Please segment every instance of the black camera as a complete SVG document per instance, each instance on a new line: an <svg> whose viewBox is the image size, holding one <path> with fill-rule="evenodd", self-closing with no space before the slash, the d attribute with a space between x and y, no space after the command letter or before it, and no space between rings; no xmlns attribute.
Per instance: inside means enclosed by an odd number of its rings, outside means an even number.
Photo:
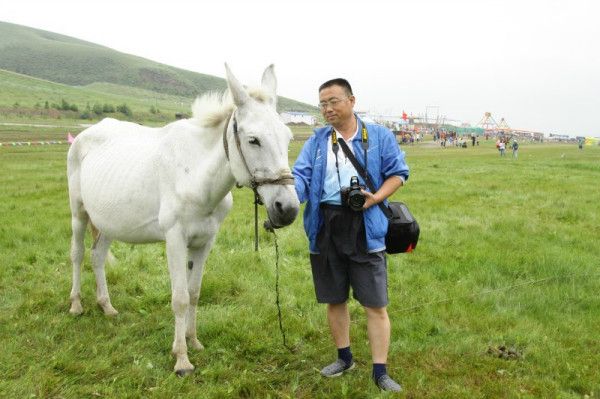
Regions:
<svg viewBox="0 0 600 399"><path fill-rule="evenodd" d="M343 206L347 206L351 209L355 211L362 211L366 198L360 189L364 189L366 187L359 185L359 181L357 176L352 176L350 179L350 187L341 187L341 201Z"/></svg>

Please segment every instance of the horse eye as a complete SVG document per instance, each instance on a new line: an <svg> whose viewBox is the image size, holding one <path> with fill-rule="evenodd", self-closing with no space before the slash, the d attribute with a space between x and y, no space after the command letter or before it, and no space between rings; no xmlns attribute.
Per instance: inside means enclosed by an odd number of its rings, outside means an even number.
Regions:
<svg viewBox="0 0 600 399"><path fill-rule="evenodd" d="M250 144L259 146L261 145L260 142L257 138L254 137L249 140L249 142Z"/></svg>

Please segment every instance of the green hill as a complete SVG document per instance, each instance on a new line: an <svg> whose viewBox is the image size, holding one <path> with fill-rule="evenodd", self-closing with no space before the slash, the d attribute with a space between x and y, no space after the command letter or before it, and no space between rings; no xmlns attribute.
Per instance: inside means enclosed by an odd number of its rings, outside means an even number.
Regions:
<svg viewBox="0 0 600 399"><path fill-rule="evenodd" d="M85 86L70 86L8 71L0 70L0 108L22 107L28 109L45 106L45 102L59 104L64 99L83 110L87 104L110 104L114 105L127 104L135 110L142 110L146 112L153 106L163 111L172 114L176 112L189 112L193 98L189 97L176 96L133 87L117 85L110 83L95 83Z"/></svg>
<svg viewBox="0 0 600 399"><path fill-rule="evenodd" d="M114 85L122 92L122 87L131 87L181 97L192 98L209 90L224 90L226 86L225 79L180 69L143 58L119 52L109 48L63 35L0 21L0 69L71 86L84 86L99 83L106 83ZM316 107L285 98L279 98L279 110L296 110L316 113ZM111 86L103 86L105 90Z"/></svg>

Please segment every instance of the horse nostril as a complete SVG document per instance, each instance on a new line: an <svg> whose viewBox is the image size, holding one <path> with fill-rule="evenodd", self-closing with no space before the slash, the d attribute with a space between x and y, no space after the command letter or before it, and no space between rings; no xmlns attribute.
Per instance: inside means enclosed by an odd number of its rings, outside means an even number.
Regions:
<svg viewBox="0 0 600 399"><path fill-rule="evenodd" d="M277 201L275 202L275 206L277 210L279 213L283 213L283 206L281 202Z"/></svg>
<svg viewBox="0 0 600 399"><path fill-rule="evenodd" d="M286 226L292 223L295 219L299 209L299 207L295 206L284 201L274 201L269 209L269 213L270 221L274 224L275 228Z"/></svg>

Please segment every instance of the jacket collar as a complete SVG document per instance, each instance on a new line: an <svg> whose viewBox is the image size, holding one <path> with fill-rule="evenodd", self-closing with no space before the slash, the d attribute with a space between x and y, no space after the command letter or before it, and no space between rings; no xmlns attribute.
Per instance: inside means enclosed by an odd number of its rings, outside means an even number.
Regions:
<svg viewBox="0 0 600 399"><path fill-rule="evenodd" d="M331 134L333 127L330 125L325 125L325 126L316 130L315 133L319 138L328 138ZM360 119L356 113L354 113L354 115L357 121L357 129L358 133L354 135L352 141L359 141L361 140L361 136L360 134L363 124L366 126L366 124Z"/></svg>

